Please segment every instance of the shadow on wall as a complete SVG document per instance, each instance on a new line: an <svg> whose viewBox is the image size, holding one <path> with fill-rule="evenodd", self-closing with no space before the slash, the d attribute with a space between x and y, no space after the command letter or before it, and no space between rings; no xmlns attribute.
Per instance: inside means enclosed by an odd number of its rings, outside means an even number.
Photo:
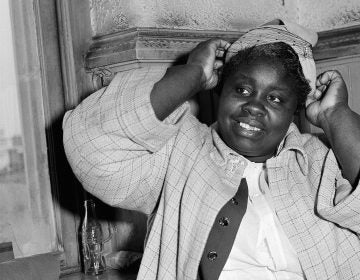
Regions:
<svg viewBox="0 0 360 280"><path fill-rule="evenodd" d="M58 240L65 240L64 244L65 255L74 256L74 248L78 248L80 255L82 250L81 245L81 236L80 231L84 215L84 200L90 198L94 199L98 218L103 226L105 236L107 233L108 223L112 224L117 230L114 234L111 240L105 247L105 254L122 250L141 252L143 251L143 245L146 232L146 215L137 212L109 206L95 198L85 191L73 173L66 157L63 145L62 117L54 121L47 129L47 134L49 150L49 165L52 190L54 201L58 203L61 209L60 217L61 221L61 228L57 229L62 231L61 236L58 235ZM75 265L73 264L61 264L66 267ZM78 232L73 232L75 227Z"/></svg>

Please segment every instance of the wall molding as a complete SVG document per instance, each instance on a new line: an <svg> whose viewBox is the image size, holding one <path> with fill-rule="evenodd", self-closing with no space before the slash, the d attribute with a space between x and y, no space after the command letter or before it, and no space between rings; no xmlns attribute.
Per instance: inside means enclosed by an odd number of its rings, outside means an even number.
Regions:
<svg viewBox="0 0 360 280"><path fill-rule="evenodd" d="M319 38L317 46L314 49L314 56L317 61L338 58L347 56L358 55L360 54L360 25L356 25L350 27L340 28L322 32L319 33Z"/></svg>
<svg viewBox="0 0 360 280"><path fill-rule="evenodd" d="M92 77L93 86L94 90L108 84L112 79L114 74L118 72L140 67L140 65L153 64L171 64L182 59L189 51L195 47L198 43L207 39L220 37L232 42L236 40L242 33L233 31L186 30L180 29L148 28L132 28L124 31L93 38L93 42L87 54L85 61L85 69Z"/></svg>
<svg viewBox="0 0 360 280"><path fill-rule="evenodd" d="M232 41L236 40L242 33L241 32L227 31L188 30L156 28L132 28L124 31L93 38L93 42L86 57L86 68L91 69L117 64L130 62L135 60L142 62L150 61L153 62L172 62L179 58L190 50L200 42L207 39L219 37Z"/></svg>
<svg viewBox="0 0 360 280"><path fill-rule="evenodd" d="M244 32L236 31L206 30L192 30L176 29L154 28L132 28L124 31L98 37L94 37L85 60L85 65L86 71L92 73L92 77L93 85L95 89L102 85L106 85L112 78L114 73L138 67L141 65L151 63L171 64L180 59L200 42L207 39L219 37L234 42ZM319 39L318 44L314 49L314 56L316 60L321 60L360 54L360 25L349 27L336 29L319 33ZM112 74L103 75L104 71Z"/></svg>

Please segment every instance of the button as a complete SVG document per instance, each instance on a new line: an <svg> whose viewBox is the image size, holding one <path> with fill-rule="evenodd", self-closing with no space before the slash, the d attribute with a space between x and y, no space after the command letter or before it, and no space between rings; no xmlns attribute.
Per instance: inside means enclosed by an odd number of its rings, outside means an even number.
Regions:
<svg viewBox="0 0 360 280"><path fill-rule="evenodd" d="M223 217L219 219L219 223L221 226L225 226L224 227L229 225L230 221L230 219L226 217Z"/></svg>
<svg viewBox="0 0 360 280"><path fill-rule="evenodd" d="M218 256L216 251L210 251L207 256L207 257L210 261L214 261L217 257Z"/></svg>
<svg viewBox="0 0 360 280"><path fill-rule="evenodd" d="M237 205L238 205L238 200L237 202L236 198L232 198L231 201L232 204Z"/></svg>

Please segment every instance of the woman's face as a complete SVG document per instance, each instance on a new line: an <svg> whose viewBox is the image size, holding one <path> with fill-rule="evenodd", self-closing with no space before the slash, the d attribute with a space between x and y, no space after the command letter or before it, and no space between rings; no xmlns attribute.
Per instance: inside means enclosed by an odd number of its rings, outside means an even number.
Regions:
<svg viewBox="0 0 360 280"><path fill-rule="evenodd" d="M252 161L257 162L263 162L273 156L279 144L285 135L292 120L297 106L297 97L293 89L293 82L286 74L284 67L279 63L274 60L264 59L260 59L241 65L238 70L226 79L221 94L219 102L218 119L219 133L224 142L235 151Z"/></svg>

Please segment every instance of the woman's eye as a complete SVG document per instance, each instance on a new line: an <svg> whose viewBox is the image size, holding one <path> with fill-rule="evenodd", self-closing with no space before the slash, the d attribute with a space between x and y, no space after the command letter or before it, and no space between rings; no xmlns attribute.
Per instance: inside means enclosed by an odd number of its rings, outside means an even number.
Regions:
<svg viewBox="0 0 360 280"><path fill-rule="evenodd" d="M277 96L270 95L269 97L268 95L268 99L270 102L277 103L281 103L281 102L280 98L276 97Z"/></svg>
<svg viewBox="0 0 360 280"><path fill-rule="evenodd" d="M244 96L248 96L252 93L250 91L244 88L238 88L236 89L237 93L238 93Z"/></svg>

